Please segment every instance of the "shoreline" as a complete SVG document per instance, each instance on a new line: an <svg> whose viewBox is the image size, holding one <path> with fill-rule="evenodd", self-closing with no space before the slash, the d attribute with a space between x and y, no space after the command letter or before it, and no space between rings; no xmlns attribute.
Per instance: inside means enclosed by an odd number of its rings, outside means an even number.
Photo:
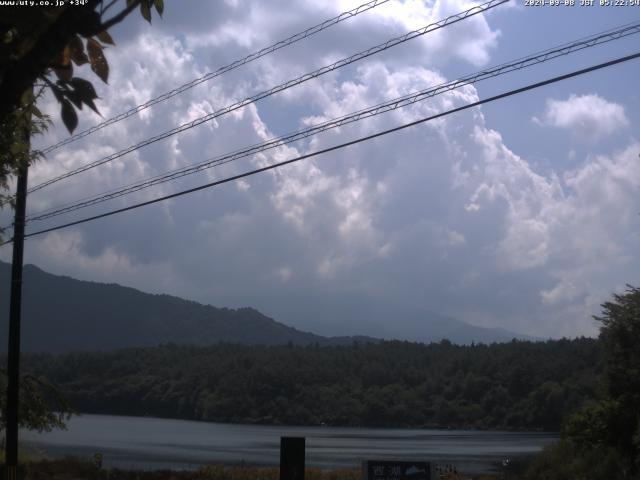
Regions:
<svg viewBox="0 0 640 480"><path fill-rule="evenodd" d="M254 422L248 421L242 422L220 421L205 420L182 417L178 417L147 415L140 415L121 413L87 412L74 412L70 418L81 418L86 416L118 418L128 418L170 421L191 422L199 424L219 425L235 427L246 426L255 427L292 428L311 429L320 428L343 429L360 429L386 431L395 430L405 430L409 431L420 430L425 430L441 432L467 432L509 434L523 434L547 436L560 436L561 432L541 429L499 428L495 429L456 425L451 426L433 425L402 425L380 426L337 424L307 424Z"/></svg>
<svg viewBox="0 0 640 480"><path fill-rule="evenodd" d="M507 432L459 430L375 429L345 427L296 427L226 424L193 421L157 419L149 417L124 417L93 415L85 415L71 419L68 430L39 434L23 431L20 436L23 445L54 458L73 455L91 459L96 452L104 455L104 467L142 469L196 469L203 464L278 466L279 460L280 438L289 436L306 438L306 465L315 468L359 468L361 460L386 460L431 461L435 463L456 465L460 471L486 473L500 471L500 465L505 460L528 461L544 447L557 439L557 435L547 435L536 432Z"/></svg>

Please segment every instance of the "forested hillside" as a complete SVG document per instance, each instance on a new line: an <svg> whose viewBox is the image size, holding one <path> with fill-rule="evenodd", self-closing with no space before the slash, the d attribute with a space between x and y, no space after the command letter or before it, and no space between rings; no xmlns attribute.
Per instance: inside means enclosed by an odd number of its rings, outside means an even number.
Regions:
<svg viewBox="0 0 640 480"><path fill-rule="evenodd" d="M251 345L284 345L290 342L302 346L318 343L322 345L350 345L353 341L376 342L376 338L366 335L328 337L297 329L275 320L253 308L219 308L167 295L151 294L120 285L83 281L48 273L33 265L25 265L23 288L22 350L26 352L65 353L75 351L98 350L104 351L135 347L151 347L170 342L178 344L207 346L221 342ZM406 337L392 328L385 338L436 341L446 337L456 343L508 341L514 338L534 340L499 328L484 328L432 313L381 305L371 306L388 324L393 317L421 326ZM0 298L9 298L10 265L0 261ZM8 331L8 302L0 310L0 331ZM0 352L6 351L7 342L0 342ZM349 322L348 316L341 320Z"/></svg>
<svg viewBox="0 0 640 480"><path fill-rule="evenodd" d="M89 413L144 415L226 422L320 425L389 426L559 430L562 417L596 395L601 358L598 340L583 339L534 342L515 341L505 344L458 346L445 341L428 345L399 342L330 347L220 345L208 347L165 345L160 347L128 349L109 353L38 354L25 356L24 370L44 375L58 384L76 409Z"/></svg>
<svg viewBox="0 0 640 480"><path fill-rule="evenodd" d="M156 346L169 341L184 344L208 345L220 342L271 345L295 344L306 345L316 342L327 345L351 344L355 340L376 341L367 337L325 337L298 330L278 322L251 308L228 309L210 306L168 295L150 294L119 285L82 281L68 277L52 275L32 265L25 265L24 272L22 342L22 351L58 353L87 350L116 350L120 348ZM10 266L0 261L0 298L8 298ZM5 332L8 327L8 304L5 304L0 323ZM0 342L0 351L6 351L6 342Z"/></svg>

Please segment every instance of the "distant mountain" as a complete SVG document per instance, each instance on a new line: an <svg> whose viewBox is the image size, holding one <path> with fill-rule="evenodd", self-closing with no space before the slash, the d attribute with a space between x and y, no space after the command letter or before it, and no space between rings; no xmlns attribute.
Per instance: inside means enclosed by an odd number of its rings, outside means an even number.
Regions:
<svg viewBox="0 0 640 480"><path fill-rule="evenodd" d="M286 324L294 324L303 329L312 330L320 334L329 333L343 335L364 332L371 336L388 340L406 340L425 343L438 342L443 338L457 344L508 342L515 338L521 340L540 341L540 338L516 333L502 328L490 328L477 326L434 312L422 307L399 302L391 302L387 299L361 295L332 293L331 302L323 301L324 299L310 295L307 300L308 304L313 306L301 317L294 305L281 304L276 306L261 302L260 311L278 311L278 320Z"/></svg>
<svg viewBox="0 0 640 480"><path fill-rule="evenodd" d="M223 342L251 345L282 345L290 342L297 345L349 345L355 342L379 342L376 338L364 336L327 337L299 330L280 323L252 308L228 309L205 305L168 295L149 294L129 287L77 280L69 277L50 274L33 265L24 265L22 340L23 351L57 353L82 350L111 350L128 347L156 346L164 343L207 345ZM394 309L387 318L398 319L403 313L407 315L407 324L416 327L403 330L384 330L382 321L376 322L378 328L372 328L371 333L384 338L428 342L447 338L455 343L497 342L526 337L502 330L477 327L449 318L416 312L403 312ZM6 351L10 265L0 261L0 296L3 306L0 328L0 351ZM377 315L384 314L384 308L377 308ZM387 325L397 323L390 320Z"/></svg>
<svg viewBox="0 0 640 480"><path fill-rule="evenodd" d="M379 316L386 313L385 308L381 306L378 311L378 315L380 328L367 330L371 335L389 339L395 338L400 339L409 338L415 341L425 343L436 342L442 339L448 339L454 343L460 344L483 343L487 344L494 343L508 342L514 339L522 340L537 341L542 339L515 333L502 328L490 328L477 326L446 316L420 308L396 307L395 317L403 318L399 325L395 325L383 322Z"/></svg>
<svg viewBox="0 0 640 480"><path fill-rule="evenodd" d="M246 344L282 345L290 342L297 345L319 344L324 345L336 345L379 340L365 336L343 337L325 337L298 330L275 321L252 308L229 309L210 306L167 295L150 294L115 284L107 284L77 280L69 277L50 274L33 265L25 265L24 270L22 337L22 349L27 352L48 352L57 353L81 350L111 350L128 347L156 346L164 343L207 345L223 342ZM10 265L0 261L0 296L3 300L4 308L0 330L0 351L7 351L6 336L8 320L8 305L10 278Z"/></svg>

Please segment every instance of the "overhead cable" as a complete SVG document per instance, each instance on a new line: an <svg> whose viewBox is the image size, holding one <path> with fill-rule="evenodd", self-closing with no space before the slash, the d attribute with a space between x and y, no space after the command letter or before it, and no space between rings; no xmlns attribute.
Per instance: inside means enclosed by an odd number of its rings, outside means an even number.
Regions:
<svg viewBox="0 0 640 480"><path fill-rule="evenodd" d="M41 150L44 154L49 153L65 145L69 144L100 130L105 127L111 125L184 92L202 83L217 77L237 68L318 33L328 28L376 7L390 0L372 0L312 27L250 54L243 58L232 62L163 94L149 100L126 111Z"/></svg>
<svg viewBox="0 0 640 480"><path fill-rule="evenodd" d="M364 142L461 111L548 85L571 78L639 58L640 52L602 63L566 74L535 83L475 102L395 127L370 135L337 145L299 156L295 158L273 164L182 191L126 207L48 228L26 234L25 238L31 237L85 223L182 196L274 169L306 159ZM12 239L0 245L11 243Z"/></svg>
<svg viewBox="0 0 640 480"><path fill-rule="evenodd" d="M362 110L312 126L300 131L268 140L262 143L206 160L197 164L170 171L135 183L64 205L51 208L45 211L32 214L27 217L27 222L44 220L104 202L214 167L304 139L322 132L410 105L449 91L484 80L542 63L568 54L631 35L640 33L640 21L603 33L599 33L575 42L569 43L524 57L465 76L453 81L408 94Z"/></svg>
<svg viewBox="0 0 640 480"><path fill-rule="evenodd" d="M109 162L141 148L190 129L287 89L323 75L330 72L433 31L458 22L491 9L509 1L510 0L491 0L481 5L472 7L462 12L390 40L341 60L286 82L221 109L198 118L155 136L144 140L123 150L43 182L29 189L29 194L70 177Z"/></svg>

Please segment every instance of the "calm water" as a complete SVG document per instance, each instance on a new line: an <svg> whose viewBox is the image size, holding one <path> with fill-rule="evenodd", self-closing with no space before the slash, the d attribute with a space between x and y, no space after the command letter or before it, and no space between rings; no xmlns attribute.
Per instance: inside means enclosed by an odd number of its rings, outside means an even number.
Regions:
<svg viewBox="0 0 640 480"><path fill-rule="evenodd" d="M322 427L295 427L239 425L150 418L95 415L85 415L71 419L67 430L41 434L21 431L21 440L26 447L53 456L71 455L90 458L97 452L103 453L105 467L156 469L189 469L208 463L268 465L277 465L279 461L279 442L281 436L306 436L306 462L308 466L325 468L344 467L358 468L363 459L393 459L424 460L456 465L461 471L483 472L493 470L502 460L529 457L557 438L555 434L464 431L458 430L386 429Z"/></svg>

